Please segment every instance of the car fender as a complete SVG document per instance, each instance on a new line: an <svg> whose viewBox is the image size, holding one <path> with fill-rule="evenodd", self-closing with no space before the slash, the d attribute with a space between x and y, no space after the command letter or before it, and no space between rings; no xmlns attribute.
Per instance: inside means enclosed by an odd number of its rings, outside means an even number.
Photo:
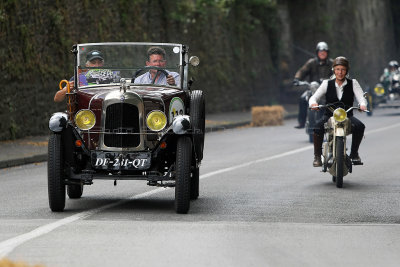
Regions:
<svg viewBox="0 0 400 267"><path fill-rule="evenodd" d="M49 129L54 132L57 133L61 132L61 131L67 127L68 116L66 113L62 112L57 112L52 115L49 121Z"/></svg>

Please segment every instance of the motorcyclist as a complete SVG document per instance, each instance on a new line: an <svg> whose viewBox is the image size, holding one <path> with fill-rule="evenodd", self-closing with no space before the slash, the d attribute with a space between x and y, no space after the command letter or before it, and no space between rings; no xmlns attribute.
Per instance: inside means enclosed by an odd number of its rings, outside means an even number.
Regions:
<svg viewBox="0 0 400 267"><path fill-rule="evenodd" d="M326 98L326 104L334 104L340 101L346 110L353 105L354 99L355 97L360 106L360 109L364 111L367 110L367 102L363 95L363 91L356 79L349 79L348 73L350 68L349 62L346 57L339 56L333 62L333 66L334 78L329 80L324 80L320 86L309 101L309 106L314 109L318 106L318 102L324 95ZM358 150L364 134L365 125L359 120L353 116L353 112L351 110L347 115L351 122L352 140L350 158L356 164L361 162L358 152ZM327 108L323 117L317 123L314 130L314 157L313 166L316 167L322 166L321 158L322 152L322 146L324 131L324 124L332 116L332 112Z"/></svg>
<svg viewBox="0 0 400 267"><path fill-rule="evenodd" d="M389 67L384 69L384 73L381 75L380 80L381 84L382 84L386 91L390 91L388 90L392 88L391 87L393 80L394 75L395 75L400 73L399 67L399 63L395 60L391 60L388 65Z"/></svg>
<svg viewBox="0 0 400 267"><path fill-rule="evenodd" d="M332 65L333 59L328 58L329 54L329 48L326 42L319 42L316 47L316 57L309 59L296 73L293 82L294 85L298 85L300 80L304 80L308 75L308 81L310 82L315 81L319 82L324 79L328 79L332 74ZM308 102L307 102L305 93L300 97L299 102L298 125L294 128L300 129L305 127L305 122L306 122Z"/></svg>

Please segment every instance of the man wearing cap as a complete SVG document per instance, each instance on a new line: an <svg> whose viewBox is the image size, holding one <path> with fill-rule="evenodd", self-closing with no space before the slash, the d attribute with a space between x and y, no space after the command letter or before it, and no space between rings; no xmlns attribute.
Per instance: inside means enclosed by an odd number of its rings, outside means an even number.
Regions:
<svg viewBox="0 0 400 267"><path fill-rule="evenodd" d="M154 69L150 69L150 71L143 74L136 78L134 81L135 84L150 84L165 85L180 86L180 77L177 72L173 72L166 70L168 74L166 77L165 74ZM148 61L146 61L146 66L152 66L161 68L165 68L166 64L166 53L164 49L160 47L150 47L147 52Z"/></svg>
<svg viewBox="0 0 400 267"><path fill-rule="evenodd" d="M312 97L310 98L309 103L310 108L317 109L319 100L324 96L326 99L326 104L341 104L346 110L353 106L354 99L356 99L360 106L360 110L367 111L367 102L363 95L363 91L357 80L348 78L348 72L350 68L349 62L346 57L341 56L336 58L333 62L334 79L328 80L324 80ZM353 111L350 111L347 115L351 122L352 141L351 148L350 159L355 163L361 163L358 151L361 142L364 135L365 125L359 120L353 116ZM313 166L318 167L322 166L321 158L322 152L322 145L324 134L324 125L332 115L332 111L325 109L325 114L317 123L314 130L314 157Z"/></svg>
<svg viewBox="0 0 400 267"><path fill-rule="evenodd" d="M101 52L97 50L93 50L88 53L86 57L86 61L85 66L90 68L97 67L103 67L104 63L104 59L102 54ZM91 74L91 70L86 69L83 69L79 70L79 78L78 76L79 85L82 86L88 85L88 81L90 81ZM67 92L67 88L65 87L61 90L57 91L57 92L54 97L54 101L56 102L60 102L64 100ZM73 88L74 84L73 82L74 78L72 77L70 80L70 87Z"/></svg>
<svg viewBox="0 0 400 267"><path fill-rule="evenodd" d="M320 82L324 79L328 79L332 74L332 65L333 59L328 58L329 54L329 48L326 42L319 42L316 47L316 57L309 59L296 73L293 82L294 85L298 85L299 81L304 80L308 75L308 81L311 82L315 81ZM305 127L305 125L307 114L307 110L308 104L306 98L306 94L303 94L299 100L299 108L298 121L299 125L294 128L300 129Z"/></svg>

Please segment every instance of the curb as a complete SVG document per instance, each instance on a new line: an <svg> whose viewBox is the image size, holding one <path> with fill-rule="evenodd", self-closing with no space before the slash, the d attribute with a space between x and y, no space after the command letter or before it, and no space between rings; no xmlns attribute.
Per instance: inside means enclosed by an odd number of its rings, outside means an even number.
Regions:
<svg viewBox="0 0 400 267"><path fill-rule="evenodd" d="M14 159L7 160L3 161L0 161L0 169L12 167L29 164L47 161L47 153L45 154L41 154L29 157Z"/></svg>
<svg viewBox="0 0 400 267"><path fill-rule="evenodd" d="M0 161L0 169L1 169L23 165L37 163L42 162L46 162L48 158L46 153L44 154L40 154L29 157L20 158L7 160L3 161ZM226 129L232 129L234 128L246 126L251 124L251 120L247 120L249 121L245 121L230 123L223 124L212 126L206 126L205 129L205 133L209 133L213 132L222 131ZM284 120L287 119L297 118L297 113L289 113L284 116Z"/></svg>

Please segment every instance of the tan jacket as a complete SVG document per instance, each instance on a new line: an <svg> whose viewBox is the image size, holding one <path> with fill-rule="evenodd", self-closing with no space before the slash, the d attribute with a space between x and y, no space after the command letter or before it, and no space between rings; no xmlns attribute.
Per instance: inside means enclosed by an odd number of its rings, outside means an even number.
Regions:
<svg viewBox="0 0 400 267"><path fill-rule="evenodd" d="M308 82L317 81L319 82L322 79L327 79L333 74L332 69L333 60L331 59L326 60L328 61L323 62L319 62L317 58L317 57L309 59L295 74L295 79L303 80L308 76Z"/></svg>

